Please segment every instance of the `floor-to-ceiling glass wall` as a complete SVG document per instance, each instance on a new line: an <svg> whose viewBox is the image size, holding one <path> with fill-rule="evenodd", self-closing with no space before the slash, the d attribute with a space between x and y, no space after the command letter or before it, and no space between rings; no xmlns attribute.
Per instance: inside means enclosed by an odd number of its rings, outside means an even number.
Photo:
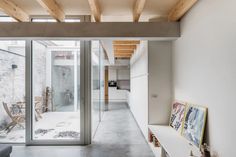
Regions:
<svg viewBox="0 0 236 157"><path fill-rule="evenodd" d="M92 55L92 80L91 78L92 82L92 134L95 135L97 129L102 117L104 100L103 98L104 94L104 72L103 63L104 59L103 50L102 46L101 46L99 41L92 41L91 51Z"/></svg>
<svg viewBox="0 0 236 157"><path fill-rule="evenodd" d="M100 121L102 118L103 114L105 110L105 68L104 64L105 58L105 52L102 46L101 45L99 49L100 51L100 59L99 57L100 63L100 106L101 110L100 115Z"/></svg>
<svg viewBox="0 0 236 157"><path fill-rule="evenodd" d="M25 41L13 40L0 40L0 143L25 143Z"/></svg>
<svg viewBox="0 0 236 157"><path fill-rule="evenodd" d="M91 51L92 55L92 76L92 97L92 134L94 135L98 126L98 125L100 121L100 109L101 111L100 102L100 60L99 41L92 41Z"/></svg>
<svg viewBox="0 0 236 157"><path fill-rule="evenodd" d="M81 112L84 108L81 109L81 91L81 77L81 68L83 72L87 70L81 63L81 49L84 53L85 50L80 41L56 40L32 40L31 47L27 49L32 56L32 85L28 81L28 87L32 87L32 95L27 94L25 87L26 78L31 76L26 76L27 66L26 66L26 41L15 41L0 41L0 101L0 143L24 143L27 136L32 140L27 144L35 143L33 141L42 141L38 143L46 143L49 141L66 141L70 144L70 141L80 141L84 127L84 120L81 116ZM98 41L92 44L92 68L93 76L92 87L93 91L90 93L93 95L92 108L92 121L94 133L101 119L103 109L104 95L104 72L103 68L104 52ZM25 133L25 128L30 127L29 135ZM30 113L26 118L28 107L31 105ZM31 96L31 103L27 102L27 96ZM25 124L29 115L32 120Z"/></svg>
<svg viewBox="0 0 236 157"><path fill-rule="evenodd" d="M35 141L64 141L79 141L81 136L81 131L80 92L80 54L80 41L52 40L34 40L32 43L32 52L33 80L32 109L31 111L32 115L32 140Z"/></svg>

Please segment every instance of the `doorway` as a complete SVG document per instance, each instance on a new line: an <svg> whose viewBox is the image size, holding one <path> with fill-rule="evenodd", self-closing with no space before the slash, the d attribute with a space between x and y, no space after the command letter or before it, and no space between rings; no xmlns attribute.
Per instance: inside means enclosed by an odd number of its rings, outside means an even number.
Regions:
<svg viewBox="0 0 236 157"><path fill-rule="evenodd" d="M87 77L85 73L86 69L84 69L86 64L85 57L85 42L77 40L33 40L27 42L29 52L27 52L26 64L31 65L29 69L26 69L27 75L26 79L32 83L26 85L27 92L26 93L31 96L26 98L26 104L30 104L26 108L26 145L50 145L85 144L85 130L90 130L89 126L86 128L85 123L89 123L89 121L85 121L85 116L90 116L89 108L86 104L85 95L85 84L86 86L85 78Z"/></svg>
<svg viewBox="0 0 236 157"><path fill-rule="evenodd" d="M90 144L92 136L94 136L101 120L104 108L104 67L103 63L104 57L104 52L99 41L69 40L31 40L19 40L6 41L0 41L3 46L0 52L0 59L5 66L0 68L3 76L0 81L0 85L10 90L1 91L1 94L7 98L2 101L6 102L10 114L17 109L17 114L21 113L21 120L11 129L6 129L11 122L10 116L6 112L1 104L3 115L0 119L0 143L24 143L27 145L53 145Z"/></svg>

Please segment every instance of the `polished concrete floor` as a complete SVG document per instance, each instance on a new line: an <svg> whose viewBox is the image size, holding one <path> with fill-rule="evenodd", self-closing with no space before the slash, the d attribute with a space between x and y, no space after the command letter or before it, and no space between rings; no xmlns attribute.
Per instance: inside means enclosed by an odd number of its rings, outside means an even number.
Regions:
<svg viewBox="0 0 236 157"><path fill-rule="evenodd" d="M86 146L32 146L28 147L20 146L15 146L11 157L154 157L152 152L145 140L134 119L131 113L127 107L125 103L114 103L109 105L109 111L106 111L103 116L102 121L99 126L93 140L93 144Z"/></svg>

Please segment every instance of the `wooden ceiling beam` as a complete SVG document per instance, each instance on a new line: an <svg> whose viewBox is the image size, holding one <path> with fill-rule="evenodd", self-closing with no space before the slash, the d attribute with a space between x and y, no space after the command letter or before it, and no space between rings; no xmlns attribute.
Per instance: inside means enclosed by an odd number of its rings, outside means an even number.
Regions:
<svg viewBox="0 0 236 157"><path fill-rule="evenodd" d="M198 0L179 0L175 6L173 7L169 13L168 18L169 21L177 21L181 19L185 14L188 10L190 10L193 6Z"/></svg>
<svg viewBox="0 0 236 157"><path fill-rule="evenodd" d="M134 22L138 22L140 17L145 5L146 1L147 0L136 0L134 5L133 14L133 20Z"/></svg>
<svg viewBox="0 0 236 157"><path fill-rule="evenodd" d="M101 20L101 13L99 5L98 0L88 0L92 15L93 15L96 22L100 22Z"/></svg>
<svg viewBox="0 0 236 157"><path fill-rule="evenodd" d="M130 59L132 57L118 57L120 56L114 58L121 59Z"/></svg>
<svg viewBox="0 0 236 157"><path fill-rule="evenodd" d="M113 45L114 49L117 50L135 50L137 47L137 45Z"/></svg>
<svg viewBox="0 0 236 157"><path fill-rule="evenodd" d="M115 53L115 56L132 56L132 54L125 54Z"/></svg>
<svg viewBox="0 0 236 157"><path fill-rule="evenodd" d="M140 44L140 41L138 40L114 40L113 43L113 45L136 45Z"/></svg>
<svg viewBox="0 0 236 157"><path fill-rule="evenodd" d="M115 56L115 58L131 58L133 56L117 56L119 55Z"/></svg>
<svg viewBox="0 0 236 157"><path fill-rule="evenodd" d="M30 20L29 15L18 6L10 0L0 0L0 7L5 13L13 18L19 22L28 22Z"/></svg>
<svg viewBox="0 0 236 157"><path fill-rule="evenodd" d="M134 52L134 50L114 50L114 53L117 54L133 54Z"/></svg>
<svg viewBox="0 0 236 157"><path fill-rule="evenodd" d="M65 14L63 10L59 4L54 0L37 0L40 5L49 12L50 15L59 22L63 22L65 18Z"/></svg>

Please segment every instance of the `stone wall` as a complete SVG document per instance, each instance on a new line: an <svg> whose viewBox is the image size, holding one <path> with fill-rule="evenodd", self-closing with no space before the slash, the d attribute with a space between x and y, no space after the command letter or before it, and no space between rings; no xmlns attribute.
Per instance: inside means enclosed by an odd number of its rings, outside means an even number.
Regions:
<svg viewBox="0 0 236 157"><path fill-rule="evenodd" d="M4 129L4 128L9 122L9 118L4 109L2 103L3 102L10 104L14 103L18 101L25 101L25 47L13 46L8 46L7 49L5 47L4 49L9 51L9 52L2 50L0 50L0 130ZM33 52L34 54L33 61L34 59L34 95L37 96L42 96L43 93L46 87L46 69L46 48L42 45L41 45L36 42L34 42ZM12 65L16 65L17 66L12 68Z"/></svg>
<svg viewBox="0 0 236 157"><path fill-rule="evenodd" d="M2 102L11 103L13 103L17 101L23 101L25 96L25 68L25 62L24 51L20 54L23 56L21 56L14 54L9 53L5 51L0 50L0 129L1 129L6 125L7 121L7 117L5 110L4 110ZM17 67L11 67L15 65Z"/></svg>
<svg viewBox="0 0 236 157"><path fill-rule="evenodd" d="M33 82L34 87L33 90L33 95L36 96L43 96L46 86L46 56L47 50L45 46L36 42L33 42L33 79L34 77Z"/></svg>

